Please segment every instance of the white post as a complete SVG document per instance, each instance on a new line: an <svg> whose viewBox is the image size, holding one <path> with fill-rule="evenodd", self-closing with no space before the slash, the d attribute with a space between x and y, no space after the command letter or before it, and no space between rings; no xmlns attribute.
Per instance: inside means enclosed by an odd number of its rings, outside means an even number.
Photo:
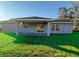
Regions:
<svg viewBox="0 0 79 59"><path fill-rule="evenodd" d="M50 36L50 29L51 31L50 25L51 27L50 22L48 22L47 25L47 36Z"/></svg>
<svg viewBox="0 0 79 59"><path fill-rule="evenodd" d="M54 30L56 31L56 23L55 26Z"/></svg>
<svg viewBox="0 0 79 59"><path fill-rule="evenodd" d="M19 23L17 21L17 24L16 35L19 35Z"/></svg>

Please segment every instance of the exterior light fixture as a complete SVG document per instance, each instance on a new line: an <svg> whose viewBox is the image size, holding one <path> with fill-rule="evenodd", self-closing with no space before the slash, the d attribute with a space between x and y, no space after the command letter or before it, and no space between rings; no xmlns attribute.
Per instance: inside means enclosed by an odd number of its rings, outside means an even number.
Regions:
<svg viewBox="0 0 79 59"><path fill-rule="evenodd" d="M21 21L19 25L23 25L23 21L22 23Z"/></svg>

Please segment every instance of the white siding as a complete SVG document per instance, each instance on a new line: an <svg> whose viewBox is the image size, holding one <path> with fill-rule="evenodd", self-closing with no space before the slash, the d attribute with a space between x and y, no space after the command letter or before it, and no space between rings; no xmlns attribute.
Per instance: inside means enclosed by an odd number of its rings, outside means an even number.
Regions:
<svg viewBox="0 0 79 59"><path fill-rule="evenodd" d="M65 34L66 33L72 33L73 25L71 24L64 24L63 28L64 27L63 29Z"/></svg>
<svg viewBox="0 0 79 59"><path fill-rule="evenodd" d="M67 33L72 33L73 25L74 24L67 23L63 23L61 24L60 22L59 27L59 31L52 31L51 29L51 33L57 33L61 34L65 33L69 34Z"/></svg>
<svg viewBox="0 0 79 59"><path fill-rule="evenodd" d="M2 30L3 32L7 32L16 33L17 28L16 24L12 24L6 23L8 24L2 24Z"/></svg>
<svg viewBox="0 0 79 59"><path fill-rule="evenodd" d="M45 24L44 31L45 32L37 32L36 29L36 25L34 24L29 24L28 28L24 28L23 26L19 26L19 33L47 33L47 24ZM52 31L52 29L50 33L60 33L58 34L67 33L72 33L73 24L69 23L60 23L59 26L59 31ZM17 27L18 29L16 22L15 24L13 23L4 23L6 24L2 24L1 23L3 32L7 32L16 33L17 31Z"/></svg>

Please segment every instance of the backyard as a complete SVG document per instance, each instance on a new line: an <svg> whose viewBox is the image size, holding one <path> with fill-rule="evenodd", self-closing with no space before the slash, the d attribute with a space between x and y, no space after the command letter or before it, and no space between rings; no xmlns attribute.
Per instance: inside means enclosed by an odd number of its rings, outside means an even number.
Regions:
<svg viewBox="0 0 79 59"><path fill-rule="evenodd" d="M79 32L75 32L72 34L54 34L48 37L46 36L28 36L16 35L13 33L2 33L1 31L0 36L0 57L5 56L3 57L7 57L11 56L9 57L13 56L14 58L14 56L21 57L27 57L28 55L28 57L32 56L41 57L51 57L49 56L53 57L51 56L57 57L55 56L61 57L59 56L66 57L74 57L75 56L76 57L77 56L78 58L79 54Z"/></svg>

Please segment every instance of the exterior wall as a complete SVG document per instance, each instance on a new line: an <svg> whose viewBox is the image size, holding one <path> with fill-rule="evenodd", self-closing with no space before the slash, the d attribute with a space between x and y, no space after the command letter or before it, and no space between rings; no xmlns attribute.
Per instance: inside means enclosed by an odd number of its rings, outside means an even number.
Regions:
<svg viewBox="0 0 79 59"><path fill-rule="evenodd" d="M18 32L21 33L45 33L46 35L47 31L47 24L45 24L44 31L45 32L37 32L36 29L36 24L30 24L29 23L28 28L24 28L24 26L20 26L20 24L19 27L18 27L18 23L17 25L17 23L6 23L4 24L5 23L1 24L2 30L3 32L7 32L16 33L17 31L17 29L19 28L19 30ZM69 23L59 23L59 31L52 31L51 29L50 33L55 34L55 33L60 34L62 34L65 33L63 34L68 33L66 34L72 33L73 24Z"/></svg>
<svg viewBox="0 0 79 59"><path fill-rule="evenodd" d="M61 34L67 33L65 34L72 33L73 25L74 24L66 23L59 23L59 30L57 31L52 31L51 29L51 33L55 33L58 34L56 33Z"/></svg>
<svg viewBox="0 0 79 59"><path fill-rule="evenodd" d="M6 23L1 25L2 29L3 32L7 32L16 33L17 28L16 24L12 24Z"/></svg>
<svg viewBox="0 0 79 59"><path fill-rule="evenodd" d="M0 22L0 33L2 31L1 24Z"/></svg>
<svg viewBox="0 0 79 59"><path fill-rule="evenodd" d="M72 33L73 28L73 24L62 24L61 26L63 30L63 31L60 32L67 33Z"/></svg>

